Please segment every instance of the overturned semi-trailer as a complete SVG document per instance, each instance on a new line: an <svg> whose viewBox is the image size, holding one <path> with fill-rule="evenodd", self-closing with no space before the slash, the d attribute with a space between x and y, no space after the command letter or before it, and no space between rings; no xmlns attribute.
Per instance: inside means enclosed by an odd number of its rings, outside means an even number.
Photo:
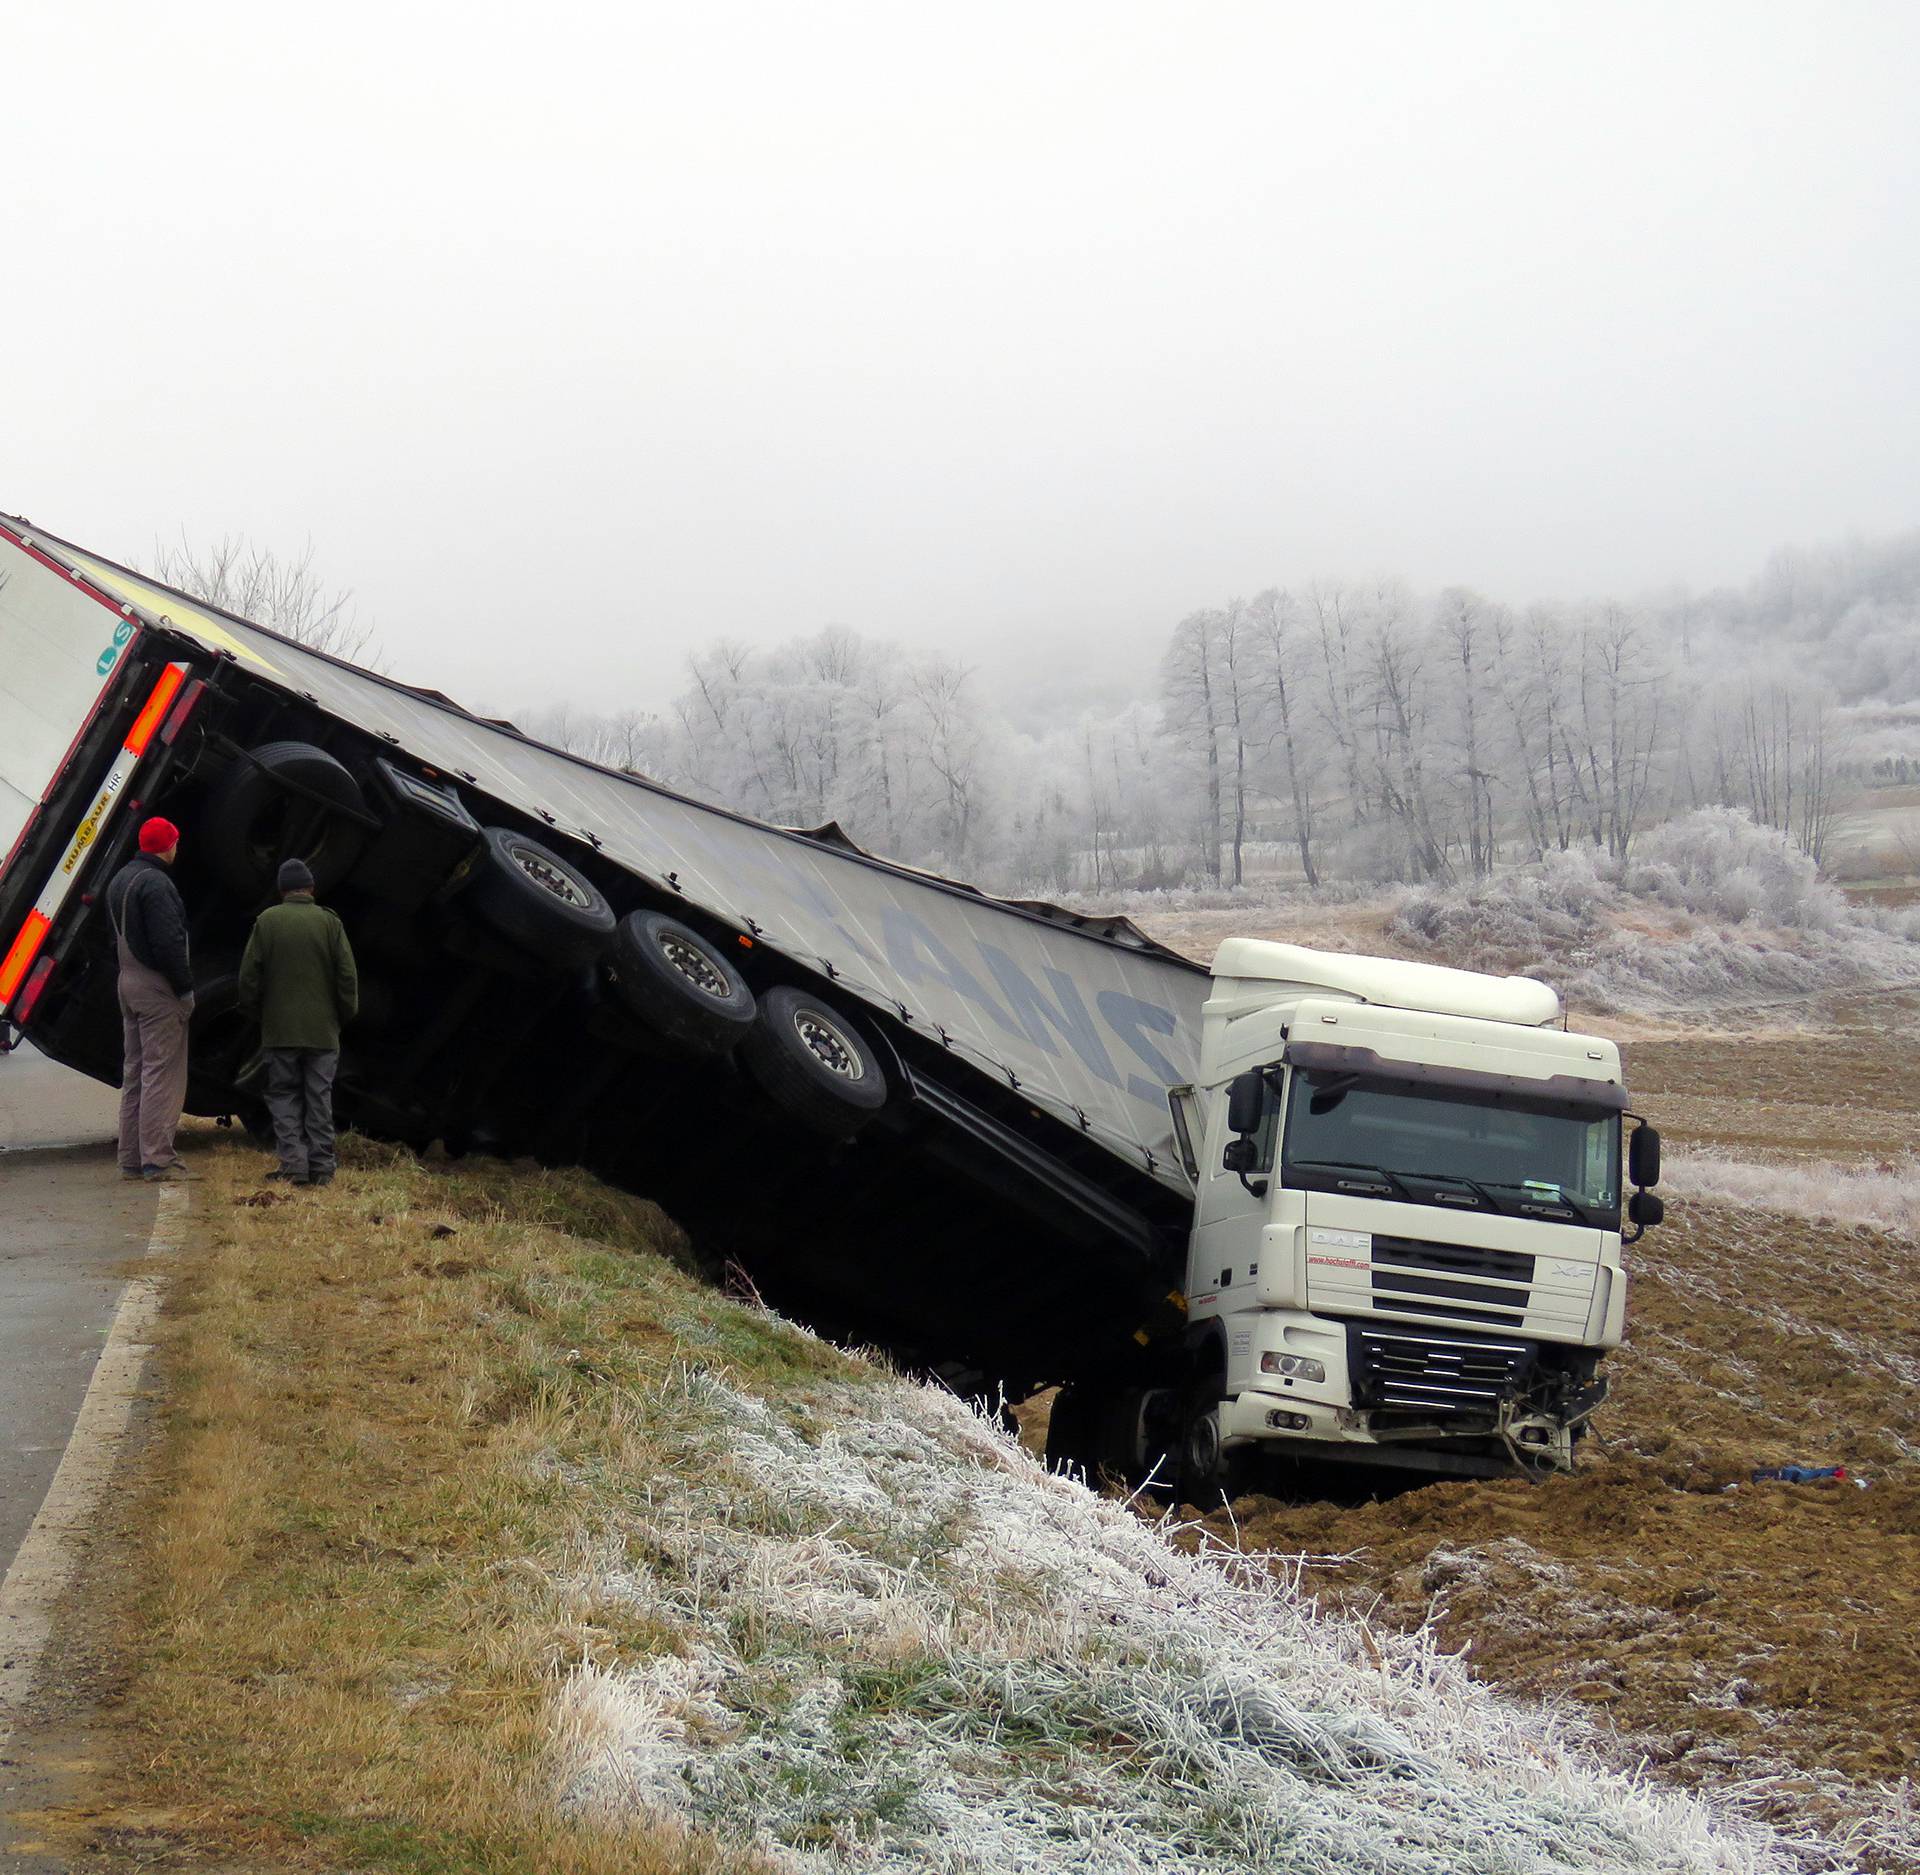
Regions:
<svg viewBox="0 0 1920 1875"><path fill-rule="evenodd" d="M1196 1494L1222 1487L1246 1453L1275 1450L1460 1473L1570 1464L1624 1321L1623 1231L1657 1223L1658 1136L1640 1126L1622 1179L1626 1094L1614 1045L1567 1031L1543 984L1233 939L1208 973L1120 921L1000 898L859 852L836 828L773 828L547 746L448 701L295 644L4 516L0 525L0 1020L59 1060L111 1082L120 1071L114 954L99 898L148 813L186 829L178 871L196 956L190 1108L258 1123L235 972L281 858L301 854L350 929L363 971L362 1011L344 1039L336 1102L343 1120L379 1137L582 1163L661 1200L712 1253L745 1264L767 1296L829 1332L876 1343L973 1391L1068 1383L1052 1417L1055 1455L1137 1474L1171 1462Z"/></svg>

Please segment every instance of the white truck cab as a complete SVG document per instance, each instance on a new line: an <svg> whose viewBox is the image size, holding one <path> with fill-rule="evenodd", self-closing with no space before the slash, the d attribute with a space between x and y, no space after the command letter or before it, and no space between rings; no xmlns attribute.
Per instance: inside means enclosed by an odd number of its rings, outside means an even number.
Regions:
<svg viewBox="0 0 1920 1875"><path fill-rule="evenodd" d="M1621 1122L1629 1101L1615 1044L1563 1030L1558 994L1540 982L1236 938L1220 946L1204 1011L1199 1084L1170 1096L1196 1194L1187 1278L1189 1389L1181 1421L1180 1465L1188 1487L1201 1490L1259 1448L1470 1476L1570 1466L1576 1435L1606 1390L1595 1369L1623 1333ZM1658 1135L1641 1126L1633 1141L1635 1183L1658 1180ZM1634 1235L1659 1219L1660 1202L1643 1189L1626 1206Z"/></svg>

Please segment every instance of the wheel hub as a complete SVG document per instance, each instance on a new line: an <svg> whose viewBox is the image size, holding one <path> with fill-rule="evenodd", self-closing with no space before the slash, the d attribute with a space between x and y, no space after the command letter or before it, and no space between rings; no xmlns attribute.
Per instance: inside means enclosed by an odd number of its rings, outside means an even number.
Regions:
<svg viewBox="0 0 1920 1875"><path fill-rule="evenodd" d="M675 933L663 932L657 938L658 947L668 964L694 987L714 1000L724 1000L730 995L730 987L726 979L702 951Z"/></svg>
<svg viewBox="0 0 1920 1875"><path fill-rule="evenodd" d="M592 902L577 880L545 856L516 845L510 848L511 857L527 877L557 899L573 908L587 910Z"/></svg>
<svg viewBox="0 0 1920 1875"><path fill-rule="evenodd" d="M1187 1461L1190 1474L1197 1480L1212 1480L1219 1469L1221 1455L1221 1438L1217 1408L1193 1415L1187 1429Z"/></svg>
<svg viewBox="0 0 1920 1875"><path fill-rule="evenodd" d="M859 1081L865 1077L864 1058L846 1036L820 1013L810 1009L801 1009L794 1014L794 1028L803 1045L820 1064L837 1077L850 1081Z"/></svg>

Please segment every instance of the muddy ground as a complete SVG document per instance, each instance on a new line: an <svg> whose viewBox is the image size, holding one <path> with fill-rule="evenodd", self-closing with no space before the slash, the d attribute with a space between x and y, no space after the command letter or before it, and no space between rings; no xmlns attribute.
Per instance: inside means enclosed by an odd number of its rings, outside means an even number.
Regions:
<svg viewBox="0 0 1920 1875"><path fill-rule="evenodd" d="M1428 1619L1496 1685L1571 1705L1669 1777L1747 1790L1782 1825L1810 1824L1853 1843L1837 1861L1813 1851L1809 1865L1920 1870L1920 1795L1899 1780L1920 1777L1920 1242L1846 1222L1686 1199L1674 1193L1667 1224L1627 1252L1632 1281L1627 1344L1610 1365L1614 1389L1576 1475L1547 1484L1440 1484L1362 1505L1247 1497L1210 1522L1230 1542L1320 1557L1306 1580L1324 1604L1369 1609L1399 1625ZM1621 1040L1637 1105L1660 1125L1670 1148L1702 1147L1742 1161L1898 1167L1920 1144L1920 996L1862 996L1734 1014L1695 1026L1575 1013L1575 1020ZM1341 923L1262 934L1373 949L1385 932L1358 907ZM1753 1470L1786 1462L1848 1465L1868 1485L1753 1483ZM1186 914L1155 933L1203 955L1216 939L1208 914Z"/></svg>

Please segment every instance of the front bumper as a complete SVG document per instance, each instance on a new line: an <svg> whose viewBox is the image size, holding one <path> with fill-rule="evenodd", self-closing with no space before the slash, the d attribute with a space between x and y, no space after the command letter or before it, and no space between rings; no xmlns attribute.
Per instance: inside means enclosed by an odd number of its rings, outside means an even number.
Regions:
<svg viewBox="0 0 1920 1875"><path fill-rule="evenodd" d="M1474 1334L1352 1319L1346 1323L1346 1402L1304 1397L1305 1389L1255 1385L1222 1403L1222 1441L1230 1446L1287 1444L1302 1447L1373 1448L1385 1463L1417 1449L1492 1454L1497 1466L1569 1468L1578 1429L1606 1395L1606 1381L1594 1377L1599 1351L1504 1336Z"/></svg>

